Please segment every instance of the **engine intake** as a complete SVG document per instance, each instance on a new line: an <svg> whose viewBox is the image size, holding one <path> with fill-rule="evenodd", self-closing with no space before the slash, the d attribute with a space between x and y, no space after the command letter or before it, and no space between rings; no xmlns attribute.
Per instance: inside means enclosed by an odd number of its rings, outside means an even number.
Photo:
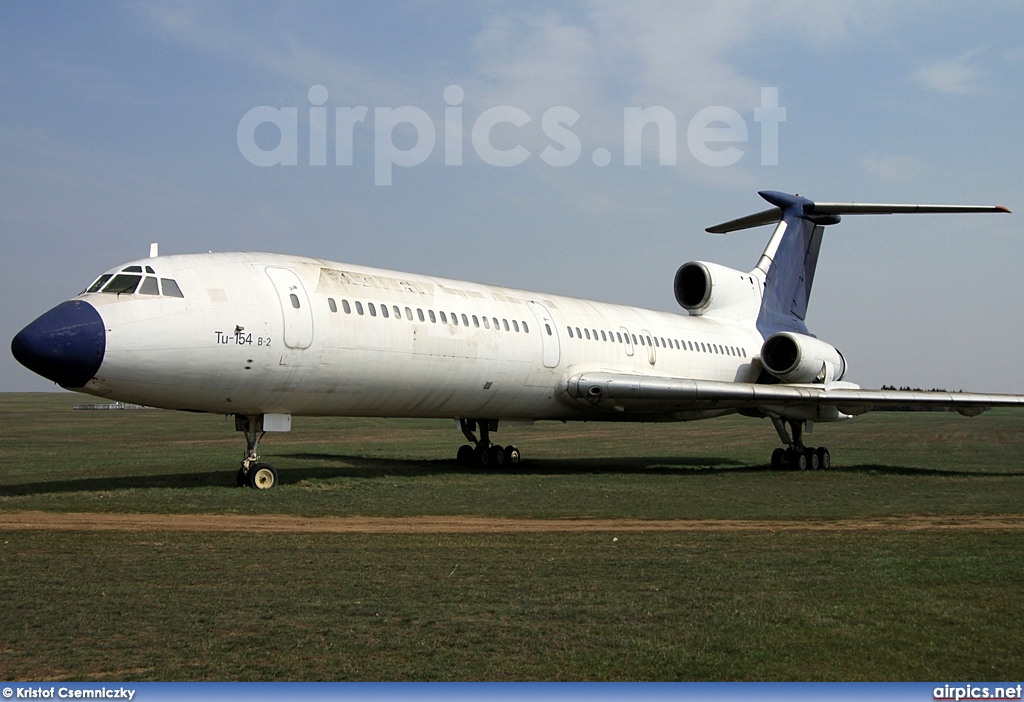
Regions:
<svg viewBox="0 0 1024 702"><path fill-rule="evenodd" d="M707 315L737 319L756 315L760 305L760 294L759 283L752 275L717 264L693 260L683 265L677 270L674 281L674 291L677 302L693 316Z"/></svg>
<svg viewBox="0 0 1024 702"><path fill-rule="evenodd" d="M764 342L761 351L761 363L771 375L787 383L828 383L842 379L846 371L846 362L842 354L831 345L810 336L789 332L781 332L773 335Z"/></svg>

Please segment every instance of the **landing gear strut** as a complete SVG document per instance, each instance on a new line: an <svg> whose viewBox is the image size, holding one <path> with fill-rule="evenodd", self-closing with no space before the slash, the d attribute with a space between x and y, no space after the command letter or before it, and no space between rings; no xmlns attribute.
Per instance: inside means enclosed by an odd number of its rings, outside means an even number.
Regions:
<svg viewBox="0 0 1024 702"><path fill-rule="evenodd" d="M814 448L805 446L803 442L803 431L806 420L784 420L780 418L772 418L773 423L781 439L789 447L785 449L778 448L773 452L771 460L771 469L776 470L816 470L820 469L827 470L831 468L831 459L829 450L825 447ZM785 423L789 424L790 429L788 432Z"/></svg>
<svg viewBox="0 0 1024 702"><path fill-rule="evenodd" d="M505 464L515 464L520 462L520 450L514 446L502 447L491 443L489 436L491 431L497 431L498 420L460 419L460 427L464 435L473 445L463 445L458 452L457 459L460 464L465 465L485 467L490 466L501 466ZM479 438L474 434L479 429Z"/></svg>
<svg viewBox="0 0 1024 702"><path fill-rule="evenodd" d="M254 489L264 490L274 488L278 482L278 475L276 469L268 463L259 462L259 457L256 452L260 441L265 433L263 427L263 415L235 415L236 430L245 433L247 448L245 457L242 461L236 477L236 482L239 487L247 486Z"/></svg>

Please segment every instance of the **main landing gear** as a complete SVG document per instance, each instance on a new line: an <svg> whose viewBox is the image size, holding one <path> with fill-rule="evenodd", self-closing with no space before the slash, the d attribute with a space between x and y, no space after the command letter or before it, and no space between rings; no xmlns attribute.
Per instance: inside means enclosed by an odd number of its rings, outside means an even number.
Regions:
<svg viewBox="0 0 1024 702"><path fill-rule="evenodd" d="M236 482L239 487L247 486L254 489L263 490L274 488L278 482L278 473L271 464L259 462L259 457L256 452L260 441L264 434L262 415L235 415L236 430L245 433L247 445L246 456L242 461L236 477Z"/></svg>
<svg viewBox="0 0 1024 702"><path fill-rule="evenodd" d="M804 446L802 438L804 425L806 420L785 420L773 417L772 421L782 441L788 445L787 449L779 448L774 450L771 460L771 470L827 470L831 468L831 457L828 449L824 447L815 448ZM791 430L791 434L786 428L787 421Z"/></svg>
<svg viewBox="0 0 1024 702"><path fill-rule="evenodd" d="M458 450L457 461L462 465L483 467L492 466L501 466L507 464L515 464L520 462L520 450L514 446L501 447L490 443L489 435L491 431L497 431L498 420L459 419L460 427L464 435L473 445L464 445ZM473 433L479 428L479 438Z"/></svg>

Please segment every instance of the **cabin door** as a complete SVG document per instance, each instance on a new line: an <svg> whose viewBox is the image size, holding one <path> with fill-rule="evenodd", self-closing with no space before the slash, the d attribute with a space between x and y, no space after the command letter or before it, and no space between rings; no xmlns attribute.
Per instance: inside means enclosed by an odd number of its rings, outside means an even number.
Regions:
<svg viewBox="0 0 1024 702"><path fill-rule="evenodd" d="M313 338L313 316L310 302L306 292L298 276L291 270L283 268L269 267L265 271L273 283L278 296L283 318L284 343L287 347L299 349L309 348Z"/></svg>
<svg viewBox="0 0 1024 702"><path fill-rule="evenodd" d="M542 357L543 365L548 368L556 368L560 359L560 346L557 328L549 311L544 305L531 301L528 305L536 318L539 326L538 330L542 341Z"/></svg>

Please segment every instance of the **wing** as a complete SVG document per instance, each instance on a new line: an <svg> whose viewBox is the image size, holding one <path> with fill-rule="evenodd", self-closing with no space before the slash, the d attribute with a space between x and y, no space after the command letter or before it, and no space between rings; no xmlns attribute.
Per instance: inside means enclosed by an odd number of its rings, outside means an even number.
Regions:
<svg viewBox="0 0 1024 702"><path fill-rule="evenodd" d="M575 402L591 406L597 411L675 415L681 419L690 414L742 411L766 416L806 419L838 419L837 413L856 415L887 407L915 407L955 410L966 416L974 416L994 407L1024 407L1024 395L882 390L862 389L850 383L837 382L828 385L806 384L762 384L653 377L600 372L578 374L567 381L566 396Z"/></svg>

